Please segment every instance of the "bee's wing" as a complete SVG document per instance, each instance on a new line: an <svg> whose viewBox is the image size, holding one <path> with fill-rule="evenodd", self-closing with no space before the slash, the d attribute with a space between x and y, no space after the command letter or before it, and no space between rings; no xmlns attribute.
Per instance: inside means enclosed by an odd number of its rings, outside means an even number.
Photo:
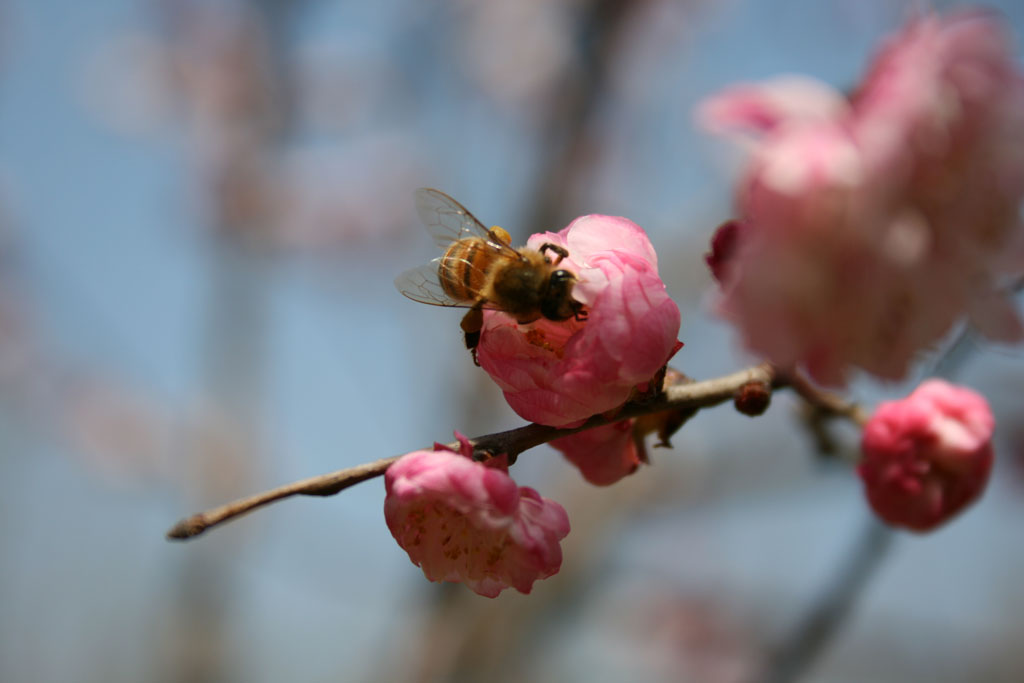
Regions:
<svg viewBox="0 0 1024 683"><path fill-rule="evenodd" d="M454 299L445 293L438 278L438 270L440 263L440 257L416 268L410 269L400 274L395 280L395 285L399 292L410 299L423 303L433 305L455 307L463 307L471 305Z"/></svg>
<svg viewBox="0 0 1024 683"><path fill-rule="evenodd" d="M456 241L471 237L484 238L492 248L518 257L519 253L509 244L482 224L478 219L456 200L439 190L428 188L422 188L416 191L416 205L417 213L438 247L445 249Z"/></svg>
<svg viewBox="0 0 1024 683"><path fill-rule="evenodd" d="M475 302L458 300L454 299L446 293L440 283L438 272L441 256L416 268L410 269L400 274L395 280L396 287L401 294L415 301L438 306L468 308L474 306ZM482 305L483 308L499 310L497 306L488 302Z"/></svg>

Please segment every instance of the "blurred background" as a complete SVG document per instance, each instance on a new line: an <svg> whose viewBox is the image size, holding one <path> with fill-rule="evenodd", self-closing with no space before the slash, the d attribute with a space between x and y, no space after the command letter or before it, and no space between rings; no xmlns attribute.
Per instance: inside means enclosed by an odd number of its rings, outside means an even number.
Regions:
<svg viewBox="0 0 1024 683"><path fill-rule="evenodd" d="M750 364L729 329L708 314L709 277L701 259L710 233L729 213L729 184L736 162L692 126L694 104L727 83L798 71L843 87L856 81L875 45L922 3L883 0L397 0L0 0L0 677L1 681L698 681L1024 681L1024 547L1018 522L1024 510L1023 352L962 344L941 370L990 396L999 424L998 467L988 494L960 519L931 536L892 535L871 524L850 466L820 457L791 396L779 395L768 415L753 421L725 407L703 413L676 436L674 450L653 450L654 464L608 490L593 488L547 447L524 454L513 471L517 480L564 504L573 522L561 575L535 585L533 594L486 600L459 586L430 585L388 534L382 515L383 484L377 479L330 498L289 500L182 544L164 540L166 528L183 516L280 483L449 440L453 429L476 435L521 424L462 347L458 312L414 304L394 291L393 276L436 255L412 208L415 187L434 186L456 197L486 223L506 226L518 241L588 212L625 215L645 227L658 251L663 277L683 312L682 349L672 364L704 379ZM929 368L900 387L859 381L853 392L869 402L906 393ZM1024 5L996 2L1019 41L1024 40ZM855 434L839 431L839 451L853 449Z"/></svg>

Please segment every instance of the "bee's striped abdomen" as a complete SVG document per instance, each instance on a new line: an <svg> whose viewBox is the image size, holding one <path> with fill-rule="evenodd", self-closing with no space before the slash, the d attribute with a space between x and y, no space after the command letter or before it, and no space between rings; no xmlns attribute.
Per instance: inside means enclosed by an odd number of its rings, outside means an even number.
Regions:
<svg viewBox="0 0 1024 683"><path fill-rule="evenodd" d="M486 281L488 269L495 255L486 241L478 238L468 238L453 243L447 250L441 260L438 273L440 283L444 292L456 300L470 302L478 299Z"/></svg>

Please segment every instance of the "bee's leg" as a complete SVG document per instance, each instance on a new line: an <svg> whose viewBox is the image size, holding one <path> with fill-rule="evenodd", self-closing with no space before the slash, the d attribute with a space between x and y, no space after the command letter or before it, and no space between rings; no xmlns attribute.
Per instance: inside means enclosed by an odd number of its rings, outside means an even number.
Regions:
<svg viewBox="0 0 1024 683"><path fill-rule="evenodd" d="M568 251L563 247L550 243L545 243L540 248L540 253L543 254L549 250L553 252L557 255L557 259L553 263L553 265L557 265L564 258L568 257Z"/></svg>
<svg viewBox="0 0 1024 683"><path fill-rule="evenodd" d="M473 362L475 366L480 367L480 363L477 356L477 347L479 343L480 335L480 331L470 333L465 333L465 342L468 349L470 350Z"/></svg>
<svg viewBox="0 0 1024 683"><path fill-rule="evenodd" d="M573 316L576 321L586 321L588 318L588 312L584 305L577 301L573 300L572 303Z"/></svg>
<svg viewBox="0 0 1024 683"><path fill-rule="evenodd" d="M464 333L466 346L471 352L474 364L480 366L477 357L477 347L479 343L483 321L483 307L487 300L481 298L470 308L461 321L461 327Z"/></svg>

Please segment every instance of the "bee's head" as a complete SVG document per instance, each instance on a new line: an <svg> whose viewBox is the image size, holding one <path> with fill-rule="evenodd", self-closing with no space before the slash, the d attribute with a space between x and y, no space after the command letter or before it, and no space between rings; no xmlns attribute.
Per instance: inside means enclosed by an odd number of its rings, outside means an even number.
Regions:
<svg viewBox="0 0 1024 683"><path fill-rule="evenodd" d="M576 276L570 271L563 269L559 269L552 272L550 278L549 288L560 288L569 289L577 280Z"/></svg>
<svg viewBox="0 0 1024 683"><path fill-rule="evenodd" d="M546 290L542 298L541 311L544 317L553 320L565 320L575 315L575 302L571 296L573 286L579 279L571 272L564 269L558 269L551 272Z"/></svg>

